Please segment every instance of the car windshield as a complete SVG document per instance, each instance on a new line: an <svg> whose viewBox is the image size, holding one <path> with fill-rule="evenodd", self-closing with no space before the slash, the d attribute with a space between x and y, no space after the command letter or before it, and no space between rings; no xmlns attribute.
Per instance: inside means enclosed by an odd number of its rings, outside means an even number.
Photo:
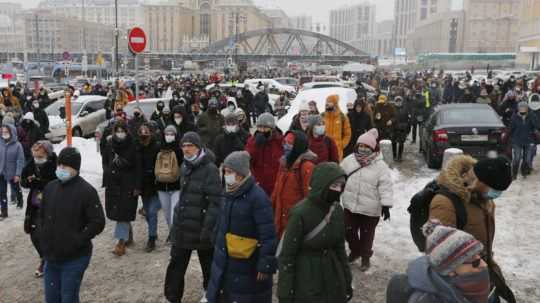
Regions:
<svg viewBox="0 0 540 303"><path fill-rule="evenodd" d="M500 120L496 114L492 109L488 108L454 108L452 109L444 110L441 115L441 123L444 124L468 125L483 124L495 124L500 123Z"/></svg>
<svg viewBox="0 0 540 303"><path fill-rule="evenodd" d="M153 111L154 111L157 104L157 102L150 102L146 103L141 101L139 106L142 110L144 115L149 120L151 116ZM133 112L136 106L137 106L135 102L132 102L125 106L124 110L129 118L133 116Z"/></svg>
<svg viewBox="0 0 540 303"><path fill-rule="evenodd" d="M45 110L48 116L60 116L60 109L65 107L65 99L61 99L57 101L48 106ZM79 112L83 104L83 103L76 102L72 102L71 104L72 110L72 114L75 115Z"/></svg>

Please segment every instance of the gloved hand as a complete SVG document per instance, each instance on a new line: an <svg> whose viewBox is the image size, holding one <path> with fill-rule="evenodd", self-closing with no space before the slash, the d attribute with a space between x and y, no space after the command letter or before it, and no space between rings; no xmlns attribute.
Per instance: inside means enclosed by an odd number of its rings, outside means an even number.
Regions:
<svg viewBox="0 0 540 303"><path fill-rule="evenodd" d="M349 287L346 292L346 300L347 302L351 301L351 300L353 297L353 288L351 287Z"/></svg>
<svg viewBox="0 0 540 303"><path fill-rule="evenodd" d="M382 209L382 213L383 221L391 220L390 219L390 207L384 206Z"/></svg>
<svg viewBox="0 0 540 303"><path fill-rule="evenodd" d="M115 157L112 162L113 162L113 164L116 168L121 169L128 167L129 165L128 161L122 157L118 155L115 155Z"/></svg>

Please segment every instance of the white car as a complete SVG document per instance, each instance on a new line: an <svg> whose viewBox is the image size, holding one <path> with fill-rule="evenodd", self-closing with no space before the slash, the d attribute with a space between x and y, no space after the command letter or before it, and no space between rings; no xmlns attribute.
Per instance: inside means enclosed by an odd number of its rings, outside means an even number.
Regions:
<svg viewBox="0 0 540 303"><path fill-rule="evenodd" d="M284 85L273 79L248 79L244 81L244 85L249 85L250 90L255 94L256 92L257 84L258 86L260 82L261 83L266 86L272 91L272 90L276 90L281 93L282 92L286 92L290 94L296 94L296 88L292 86L286 85Z"/></svg>
<svg viewBox="0 0 540 303"><path fill-rule="evenodd" d="M231 83L218 83L219 87L223 89L227 88L231 88L234 87L238 89L242 89L244 88L244 84L240 83L233 84ZM208 92L213 89L214 89L216 85L217 84L213 83L208 85L204 89Z"/></svg>
<svg viewBox="0 0 540 303"><path fill-rule="evenodd" d="M99 124L106 120L106 112L104 108L106 100L106 97L94 95L85 95L71 101L72 121L72 135L78 137L84 137L92 135ZM53 142L59 142L63 140L67 133L67 126L65 118L65 99L61 98L47 107L45 110L48 116L50 125L49 132L44 136Z"/></svg>
<svg viewBox="0 0 540 303"><path fill-rule="evenodd" d="M275 80L280 83L280 84L289 86L296 87L298 86L299 82L297 79L288 77L285 77L281 78L274 78L274 80Z"/></svg>
<svg viewBox="0 0 540 303"><path fill-rule="evenodd" d="M301 91L305 91L306 90L323 88L340 87L345 87L344 83L338 82L307 82L309 83L304 83L301 89Z"/></svg>
<svg viewBox="0 0 540 303"><path fill-rule="evenodd" d="M277 121L277 125L279 129L285 132L289 129L293 118L298 112L302 102L315 101L318 109L320 113L325 111L326 100L329 95L339 95L339 107L343 113L347 112L346 102L354 102L357 97L355 90L348 88L333 87L331 88L324 88L301 91L291 103L291 106L287 114Z"/></svg>

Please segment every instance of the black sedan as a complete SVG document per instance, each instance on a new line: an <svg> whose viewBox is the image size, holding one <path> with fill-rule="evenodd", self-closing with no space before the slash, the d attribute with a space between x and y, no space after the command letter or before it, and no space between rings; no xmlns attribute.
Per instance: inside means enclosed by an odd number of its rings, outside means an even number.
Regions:
<svg viewBox="0 0 540 303"><path fill-rule="evenodd" d="M443 160L444 151L449 148L457 148L463 150L464 154L470 155L478 159L494 155L507 155L507 131L502 121L495 111L489 105L481 104L449 104L438 106L424 125L424 129L420 141L420 147L425 157L429 168L440 168Z"/></svg>

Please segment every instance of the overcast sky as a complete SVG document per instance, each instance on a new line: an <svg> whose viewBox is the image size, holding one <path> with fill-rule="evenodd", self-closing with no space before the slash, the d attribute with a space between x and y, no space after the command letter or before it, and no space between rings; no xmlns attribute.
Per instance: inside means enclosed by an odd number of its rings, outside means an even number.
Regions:
<svg viewBox="0 0 540 303"><path fill-rule="evenodd" d="M328 23L328 18L329 10L343 6L356 4L364 2L369 0L255 0L256 3L265 3L271 5L276 5L282 8L289 16L304 15L308 14L313 16L317 21L321 22ZM371 0L371 2L377 4L377 21L392 19L393 13L394 0ZM37 6L40 0L24 0L22 2L24 7L28 8ZM16 1L9 0L6 2L14 2ZM152 1L157 2L157 0L153 0Z"/></svg>

